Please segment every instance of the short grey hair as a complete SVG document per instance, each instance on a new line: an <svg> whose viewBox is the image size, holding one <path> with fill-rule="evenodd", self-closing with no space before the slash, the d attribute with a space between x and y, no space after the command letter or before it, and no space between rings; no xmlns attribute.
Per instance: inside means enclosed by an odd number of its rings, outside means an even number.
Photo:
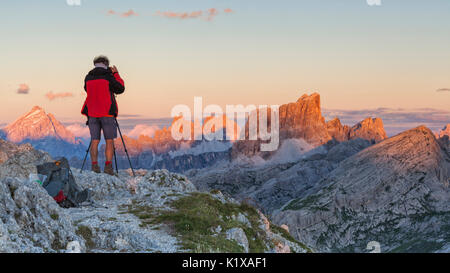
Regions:
<svg viewBox="0 0 450 273"><path fill-rule="evenodd" d="M109 64L109 60L108 57L104 56L105 55L102 55L95 57L93 62L94 64L94 65L98 63L102 63L106 65L108 68Z"/></svg>

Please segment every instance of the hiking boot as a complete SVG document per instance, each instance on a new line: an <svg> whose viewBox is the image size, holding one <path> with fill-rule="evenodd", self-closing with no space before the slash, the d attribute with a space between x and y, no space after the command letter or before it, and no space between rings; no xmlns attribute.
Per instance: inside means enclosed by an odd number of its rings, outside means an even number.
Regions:
<svg viewBox="0 0 450 273"><path fill-rule="evenodd" d="M106 166L105 164L104 173L109 175L114 176L115 174L113 167L113 165L111 164L107 164Z"/></svg>
<svg viewBox="0 0 450 273"><path fill-rule="evenodd" d="M92 164L92 171L96 173L101 173L101 170L98 164Z"/></svg>

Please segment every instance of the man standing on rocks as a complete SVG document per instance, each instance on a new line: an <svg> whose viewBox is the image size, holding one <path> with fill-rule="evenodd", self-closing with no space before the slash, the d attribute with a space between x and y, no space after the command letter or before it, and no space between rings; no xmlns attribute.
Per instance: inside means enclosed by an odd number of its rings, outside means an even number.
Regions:
<svg viewBox="0 0 450 273"><path fill-rule="evenodd" d="M89 72L85 79L85 83L84 88L87 93L87 98L82 109L82 114L88 118L88 124L92 141L90 151L92 166L92 171L99 173L101 172L98 162L98 147L101 137L101 131L103 131L104 138L106 142L106 148L105 155L106 159L104 173L114 176L114 171L112 163L114 152L114 141L117 137L117 130L116 119L118 115L118 106L114 95L124 93L125 89L124 82L117 70L116 66L109 67L109 59L105 56L99 56L94 59L94 64L95 68Z"/></svg>

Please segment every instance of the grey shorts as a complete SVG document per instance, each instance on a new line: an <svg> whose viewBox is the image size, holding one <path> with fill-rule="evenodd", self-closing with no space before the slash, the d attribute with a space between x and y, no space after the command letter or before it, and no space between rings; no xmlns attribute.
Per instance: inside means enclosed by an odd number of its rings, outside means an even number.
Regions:
<svg viewBox="0 0 450 273"><path fill-rule="evenodd" d="M108 139L108 140L117 138L117 128L114 117L105 117L97 118L89 117L89 121L88 124L92 140L100 140L101 138L101 131L103 130L104 139Z"/></svg>

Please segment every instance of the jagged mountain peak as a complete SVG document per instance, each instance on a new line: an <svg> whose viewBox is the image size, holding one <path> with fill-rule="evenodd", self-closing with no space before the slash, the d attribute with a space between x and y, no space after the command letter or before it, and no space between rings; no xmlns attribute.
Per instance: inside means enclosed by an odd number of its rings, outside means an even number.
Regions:
<svg viewBox="0 0 450 273"><path fill-rule="evenodd" d="M310 95L304 93L297 101L286 104L280 106L279 110L280 138L280 143L288 139L302 139L314 146L320 146L325 144L332 140L335 140L340 142L360 138L368 140L372 142L379 142L387 138L381 118L368 118L364 120L352 127L342 124L338 118L326 122L321 110L321 105L320 94L314 93ZM234 144L232 154L235 159L241 154L248 156L252 156L260 154L260 141L239 141Z"/></svg>
<svg viewBox="0 0 450 273"><path fill-rule="evenodd" d="M384 125L382 119L378 118L373 118L369 117L358 123L354 126L351 129L349 137L350 139L359 138L369 139L373 140L377 142L381 141L387 138L387 135L384 129Z"/></svg>
<svg viewBox="0 0 450 273"><path fill-rule="evenodd" d="M422 168L426 169L433 168L438 168L443 161L443 155L438 142L436 140L431 130L425 126L419 126L419 127L405 131L378 144L368 148L350 160L358 159L363 161L367 159L375 160L377 158L377 162L391 167L397 167L410 171L414 170L417 171ZM381 159L379 155L383 155Z"/></svg>
<svg viewBox="0 0 450 273"><path fill-rule="evenodd" d="M41 111L45 112L45 111L42 107L35 105L37 106L32 106L34 107L30 110L33 111Z"/></svg>
<svg viewBox="0 0 450 273"><path fill-rule="evenodd" d="M47 116L46 112L45 111L42 107L38 106L34 106L31 110L20 117L14 122L13 123L13 124L24 119L35 119L46 118Z"/></svg>
<svg viewBox="0 0 450 273"><path fill-rule="evenodd" d="M297 100L297 104L299 102L308 101L312 101L316 102L316 104L320 106L320 94L316 92L315 92L310 95L306 94L304 94Z"/></svg>
<svg viewBox="0 0 450 273"><path fill-rule="evenodd" d="M75 136L68 130L56 119L54 115L49 113L47 114L43 108L39 106L34 106L30 111L20 117L15 121L4 128L4 131L8 140L19 143L28 140L38 140L48 138L54 138L75 144L76 142Z"/></svg>
<svg viewBox="0 0 450 273"><path fill-rule="evenodd" d="M450 123L448 124L437 134L436 135L437 138L443 138L445 136L449 136L450 138Z"/></svg>

